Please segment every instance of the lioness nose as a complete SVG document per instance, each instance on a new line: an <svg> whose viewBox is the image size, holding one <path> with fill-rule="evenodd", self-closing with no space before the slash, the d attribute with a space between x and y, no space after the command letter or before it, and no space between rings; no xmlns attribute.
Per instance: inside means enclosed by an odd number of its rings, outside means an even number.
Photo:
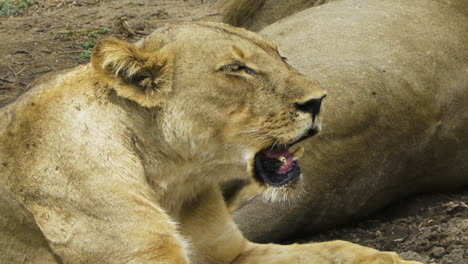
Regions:
<svg viewBox="0 0 468 264"><path fill-rule="evenodd" d="M295 105L297 109L298 110L304 112L313 114L312 115L313 120L314 122L318 113L319 113L322 101L326 96L327 95L325 95L318 99L312 99L307 101L303 103L296 103Z"/></svg>

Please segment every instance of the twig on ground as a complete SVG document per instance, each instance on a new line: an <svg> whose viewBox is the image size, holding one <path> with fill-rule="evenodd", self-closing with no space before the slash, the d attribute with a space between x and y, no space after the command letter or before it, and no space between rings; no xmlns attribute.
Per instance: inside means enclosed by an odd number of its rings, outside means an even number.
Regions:
<svg viewBox="0 0 468 264"><path fill-rule="evenodd" d="M0 78L0 82L1 81L8 83L13 83L15 82L4 78Z"/></svg>
<svg viewBox="0 0 468 264"><path fill-rule="evenodd" d="M10 66L8 66L9 69L15 76L16 77L23 72L25 68L22 69L18 72L17 72Z"/></svg>

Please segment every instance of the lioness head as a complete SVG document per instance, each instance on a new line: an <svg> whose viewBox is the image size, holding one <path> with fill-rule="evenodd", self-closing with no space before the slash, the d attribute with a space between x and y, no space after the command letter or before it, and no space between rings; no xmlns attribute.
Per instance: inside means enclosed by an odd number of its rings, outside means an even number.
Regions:
<svg viewBox="0 0 468 264"><path fill-rule="evenodd" d="M280 55L276 46L252 32L215 23L200 23L165 26L134 45L114 39L104 39L96 45L92 58L92 64L99 77L121 97L134 101L142 107L157 110L157 125L161 127L161 137L178 155L178 159L198 162L201 168L216 167L227 164L247 168L252 176L261 183L270 186L284 186L301 175L296 155L290 148L294 144L317 133L320 129L320 105L326 93L317 83L300 74L287 63L285 58Z"/></svg>

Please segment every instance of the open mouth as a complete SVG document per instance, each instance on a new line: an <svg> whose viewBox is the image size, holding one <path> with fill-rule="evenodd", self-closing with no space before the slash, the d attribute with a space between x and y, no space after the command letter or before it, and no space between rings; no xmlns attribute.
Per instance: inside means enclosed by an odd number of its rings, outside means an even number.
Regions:
<svg viewBox="0 0 468 264"><path fill-rule="evenodd" d="M308 134L291 144L284 144L268 147L256 153L254 163L254 167L255 177L259 180L271 186L277 187L285 185L298 178L301 173L298 160L302 155L304 151L304 148L300 147L296 150L291 152L290 147L299 142L316 134L317 134L318 130L311 130Z"/></svg>

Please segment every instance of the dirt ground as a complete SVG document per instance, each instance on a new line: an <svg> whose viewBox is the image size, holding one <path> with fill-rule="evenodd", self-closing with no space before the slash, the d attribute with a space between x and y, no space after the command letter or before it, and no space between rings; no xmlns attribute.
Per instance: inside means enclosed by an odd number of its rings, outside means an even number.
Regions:
<svg viewBox="0 0 468 264"><path fill-rule="evenodd" d="M213 0L137 0L133 1L125 0L82 0L78 1L64 0L34 0L32 4L24 13L13 16L0 16L0 106L10 100L26 89L27 84L43 74L83 64L89 62L89 53L93 45L100 39L107 36L113 36L130 41L136 40L149 33L163 23L194 20L209 16L216 11L217 1Z"/></svg>
<svg viewBox="0 0 468 264"><path fill-rule="evenodd" d="M441 193L420 195L397 202L365 220L323 232L310 237L299 239L299 242L320 241L325 241L337 239L349 241L386 251L395 251L405 258L420 261L424 263L457 264L468 264L468 190L454 193Z"/></svg>
<svg viewBox="0 0 468 264"><path fill-rule="evenodd" d="M217 14L218 0L83 0L79 1L65 0L34 0L24 12L11 16L0 16L0 107L12 100L27 89L27 85L43 74L71 67L89 62L90 51L97 40L107 36L113 36L131 41L149 33L163 23L194 20ZM298 240L299 242L312 241L323 241L333 239L343 239L384 250L396 251L407 258L423 261L424 263L459 264L468 263L468 189L463 191L449 194L428 194L398 202L367 220L355 223Z"/></svg>

